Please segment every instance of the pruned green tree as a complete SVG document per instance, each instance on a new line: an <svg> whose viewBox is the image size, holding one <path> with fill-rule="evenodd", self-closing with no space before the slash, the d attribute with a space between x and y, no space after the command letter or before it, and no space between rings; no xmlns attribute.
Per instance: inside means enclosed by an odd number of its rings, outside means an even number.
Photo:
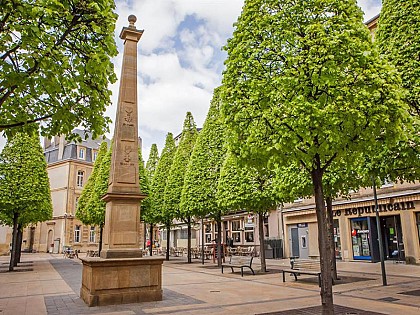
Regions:
<svg viewBox="0 0 420 315"><path fill-rule="evenodd" d="M140 147L138 151L139 169L139 178L140 192L146 196L141 202L140 217L142 221L147 222L149 221L149 215L151 211L151 199L149 198L150 190L150 184L149 179L146 173L146 170ZM150 256L152 254L152 247L153 241L151 236ZM153 225L151 225L151 232L153 235Z"/></svg>
<svg viewBox="0 0 420 315"><path fill-rule="evenodd" d="M156 144L152 144L150 151L148 160L146 164L145 171L146 169L146 175L150 183L152 181L156 170L159 159L158 149Z"/></svg>
<svg viewBox="0 0 420 315"><path fill-rule="evenodd" d="M258 214L258 226L260 246L260 250L261 272L266 272L266 264L264 246L264 219L269 211L275 209L279 203L275 190L274 182L275 176L275 171L267 168L259 169L253 167L238 163L238 159L232 154L227 154L226 158L222 167L218 185L217 199L220 207L233 211L244 210Z"/></svg>
<svg viewBox="0 0 420 315"><path fill-rule="evenodd" d="M94 163L92 171L86 183L83 188L82 192L78 200L78 203L75 215L77 219L79 219L83 224L87 225L91 224L90 219L88 212L89 207L89 203L91 200L95 184L96 179L100 170L101 164L104 157L107 151L107 142L102 142L99 148L97 157Z"/></svg>
<svg viewBox="0 0 420 315"><path fill-rule="evenodd" d="M199 218L203 218L207 216L214 219L218 223L217 248L218 265L221 266L222 249L221 244L222 239L221 234L221 217L224 211L218 204L217 199L217 189L220 172L226 153L225 145L225 127L220 117L220 109L221 105L220 92L220 88L215 88L207 117L202 129L199 134L190 159L186 173L181 198L181 209Z"/></svg>
<svg viewBox="0 0 420 315"><path fill-rule="evenodd" d="M181 138L169 173L167 184L165 190L165 207L167 207L168 211L175 213L175 218L187 223L187 228L188 242L187 251L188 263L191 263L191 226L193 213L180 207L181 194L184 184L184 180L186 171L198 134L197 128L192 115L191 112L187 112L183 127Z"/></svg>
<svg viewBox="0 0 420 315"><path fill-rule="evenodd" d="M403 137L401 124L407 115L407 108L400 100L399 78L389 65L381 59L371 40L369 32L363 22L363 14L355 0L303 1L246 0L242 13L237 22L233 37L226 46L228 54L223 80L223 110L225 121L229 128L229 148L244 161L262 166L275 162L283 166L291 163L299 165L311 178L316 206L321 272L321 299L324 314L333 314L333 303L331 269L331 244L328 239L330 232L326 208L323 182L325 174L336 160L341 165L352 165L353 155L362 152L368 155L375 154L379 143L391 146Z"/></svg>
<svg viewBox="0 0 420 315"><path fill-rule="evenodd" d="M100 226L99 252L101 250L102 244L102 233L104 221L104 215L101 214L105 212L105 203L100 199L103 195L97 195L101 193L96 186L99 178L101 171L104 159L108 158L107 142L105 141L101 143L96 160L95 160L92 172L86 184L83 189L78 201L78 205L75 216L85 225ZM105 182L108 183L108 177Z"/></svg>
<svg viewBox="0 0 420 315"><path fill-rule="evenodd" d="M165 202L165 190L168 179L168 175L172 165L176 150L175 144L172 133L168 133L166 137L165 145L156 168L151 187L151 199L153 216L159 222L165 225L167 232L167 245L166 260L169 260L170 246L170 230L172 222L175 217L175 213L166 207Z"/></svg>
<svg viewBox="0 0 420 315"><path fill-rule="evenodd" d="M18 242L18 230L22 231L25 226L31 223L35 223L47 220L52 218L52 206L49 179L47 172L47 166L38 134L29 135L24 133L16 133L7 143L0 155L0 223L8 225L13 227L12 249L9 267L9 271L13 271L13 267L17 265L17 259L21 246Z"/></svg>
<svg viewBox="0 0 420 315"><path fill-rule="evenodd" d="M115 4L112 0L60 1L49 0L21 1L6 0L1 2L0 22L0 130L9 135L23 129L39 130L36 122L43 121L40 132L44 136L53 136L59 134L71 134L73 128L82 125L92 132L94 138L107 131L110 119L104 115L106 107L111 105L109 83L115 82L116 78L111 58L117 54L114 38L114 29L117 16L114 12Z"/></svg>

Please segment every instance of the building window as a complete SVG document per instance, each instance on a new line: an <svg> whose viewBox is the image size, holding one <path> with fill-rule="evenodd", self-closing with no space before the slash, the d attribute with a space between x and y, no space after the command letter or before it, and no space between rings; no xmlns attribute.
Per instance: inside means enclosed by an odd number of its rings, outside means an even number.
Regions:
<svg viewBox="0 0 420 315"><path fill-rule="evenodd" d="M93 156L93 161L96 161L98 155L98 151L94 151Z"/></svg>
<svg viewBox="0 0 420 315"><path fill-rule="evenodd" d="M79 187L83 187L84 177L84 172L79 170L77 173L77 186Z"/></svg>
<svg viewBox="0 0 420 315"><path fill-rule="evenodd" d="M211 223L207 223L204 225L205 231L205 243L211 243L212 239L212 225Z"/></svg>
<svg viewBox="0 0 420 315"><path fill-rule="evenodd" d="M339 221L338 219L334 219L333 221L334 237L335 251L335 255L337 259L342 259L341 248L341 239L340 232Z"/></svg>
<svg viewBox="0 0 420 315"><path fill-rule="evenodd" d="M245 234L245 241L248 242L254 242L254 232L252 231L246 231Z"/></svg>
<svg viewBox="0 0 420 315"><path fill-rule="evenodd" d="M232 228L232 236L233 242L241 242L241 220L235 220L231 222Z"/></svg>
<svg viewBox="0 0 420 315"><path fill-rule="evenodd" d="M85 148L79 148L79 153L78 155L79 159L85 159Z"/></svg>
<svg viewBox="0 0 420 315"><path fill-rule="evenodd" d="M161 232L162 240L167 240L167 231L166 230L162 230Z"/></svg>
<svg viewBox="0 0 420 315"><path fill-rule="evenodd" d="M96 235L95 231L95 227L93 226L90 227L89 236L89 242L91 243L95 243L95 235Z"/></svg>
<svg viewBox="0 0 420 315"><path fill-rule="evenodd" d="M361 260L370 260L371 258L370 248L369 241L369 227L367 218L356 218L351 220L351 234L352 240L353 258Z"/></svg>
<svg viewBox="0 0 420 315"><path fill-rule="evenodd" d="M80 225L76 225L75 227L74 234L74 242L76 243L80 243L81 230L81 226Z"/></svg>

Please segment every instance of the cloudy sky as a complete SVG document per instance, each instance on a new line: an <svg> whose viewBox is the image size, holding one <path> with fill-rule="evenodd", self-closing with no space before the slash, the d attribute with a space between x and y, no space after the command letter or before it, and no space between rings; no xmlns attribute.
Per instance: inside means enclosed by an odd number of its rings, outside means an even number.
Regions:
<svg viewBox="0 0 420 315"><path fill-rule="evenodd" d="M116 75L120 76L122 59L123 43L118 37L122 27L128 25L127 18L131 13L137 16L136 27L145 31L138 45L138 77L139 133L143 140L143 155L146 160L152 144L156 143L161 153L167 132L171 132L175 135L180 133L186 112L191 111L199 128L205 120L214 88L220 85L224 59L227 55L221 49L233 32L233 24L241 12L244 0L116 0L116 11L119 16L116 27L115 36L120 54L114 60ZM379 13L381 5L379 0L357 0L365 13L365 21ZM106 111L108 116L114 119L118 94L119 82L111 86L113 93L113 105ZM5 142L0 140L0 148ZM112 126L110 137L114 131Z"/></svg>
<svg viewBox="0 0 420 315"><path fill-rule="evenodd" d="M131 13L137 16L136 27L145 31L139 43L138 72L139 133L143 140L143 158L147 159L152 143L157 143L160 153L164 144L166 133L171 132L175 135L180 133L186 112L191 111L198 126L201 127L205 119L214 88L220 85L224 59L227 55L221 49L233 32L233 24L241 12L244 0L116 0L116 10L119 16L116 28L116 41L120 52L122 52L122 42L118 37L121 28L128 25L127 18ZM379 0L357 0L365 13L365 21L379 13L381 4ZM121 66L121 53L114 61L116 74L120 76ZM113 103L116 104L118 87L118 81L113 87ZM107 113L111 118L115 117L115 106L109 108Z"/></svg>

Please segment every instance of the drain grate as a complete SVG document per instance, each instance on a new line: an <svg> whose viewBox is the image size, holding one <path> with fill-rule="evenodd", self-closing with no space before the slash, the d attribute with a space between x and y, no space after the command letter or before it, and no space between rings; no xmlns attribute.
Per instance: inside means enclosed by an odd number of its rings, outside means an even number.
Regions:
<svg viewBox="0 0 420 315"><path fill-rule="evenodd" d="M413 296L420 296L420 290L416 290L412 291L407 291L399 293L398 294L408 295Z"/></svg>
<svg viewBox="0 0 420 315"><path fill-rule="evenodd" d="M378 301L393 302L400 300L401 299L390 297L386 297L378 299Z"/></svg>

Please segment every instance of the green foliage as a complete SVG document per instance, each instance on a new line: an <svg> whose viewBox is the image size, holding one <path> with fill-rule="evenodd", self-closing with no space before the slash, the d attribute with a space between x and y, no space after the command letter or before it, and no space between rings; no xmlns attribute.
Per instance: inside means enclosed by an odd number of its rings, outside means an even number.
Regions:
<svg viewBox="0 0 420 315"><path fill-rule="evenodd" d="M233 38L229 40L226 48L228 55L223 79L224 117L230 130L229 141L231 149L245 160L263 165L269 160L285 166L295 162L309 172L314 169L325 171L335 159L350 163L353 159L353 152L363 151L368 154L376 154L377 140L390 144L401 138L402 122L406 117L405 106L400 101L399 77L385 62L381 61L370 39L369 33L362 21L362 13L354 1L313 1L297 2L289 0L280 4L273 0L248 0L237 23Z"/></svg>
<svg viewBox="0 0 420 315"><path fill-rule="evenodd" d="M0 223L13 226L13 218L16 213L18 216L18 223L24 227L29 224L47 220L52 218L52 206L49 180L47 172L47 166L39 138L38 134L30 135L23 133L16 133L7 143L0 155Z"/></svg>
<svg viewBox="0 0 420 315"><path fill-rule="evenodd" d="M150 183L152 182L156 169L159 159L158 149L156 144L152 144L148 160L146 164L146 175Z"/></svg>
<svg viewBox="0 0 420 315"><path fill-rule="evenodd" d="M220 88L216 88L214 94L206 120L203 127L198 136L186 173L181 198L181 209L198 217L209 215L219 220L221 210L217 202L217 189L220 172L221 167L225 158L226 150L224 146L225 136L225 127L220 118L220 108L221 104L220 95Z"/></svg>
<svg viewBox="0 0 420 315"><path fill-rule="evenodd" d="M100 164L98 164L99 168L95 178L93 189L91 197L89 201L87 212L88 212L88 219L90 225L103 225L105 221L106 202L101 199L107 193L110 173L111 165L111 159L113 146L111 142L110 147L103 156Z"/></svg>
<svg viewBox="0 0 420 315"><path fill-rule="evenodd" d="M151 223L160 222L166 224L170 224L173 220L175 213L168 211L166 211L164 195L170 169L172 165L176 150L175 144L172 133L168 133L166 138L165 145L158 163L156 169L153 179L151 189L151 197L152 207L151 216L154 222L148 222Z"/></svg>
<svg viewBox="0 0 420 315"><path fill-rule="evenodd" d="M250 212L265 214L268 210L276 208L278 201L274 192L274 171L267 169L263 170L255 168L251 166L243 165L239 164L236 157L232 154L228 154L224 162L219 179L217 197L220 207L232 210L246 210Z"/></svg>
<svg viewBox="0 0 420 315"><path fill-rule="evenodd" d="M144 161L142 157L141 149L138 150L139 170L139 181L140 189L141 193L147 196L145 199L142 200L141 205L141 219L147 222L149 222L148 218L148 214L151 210L150 198L148 196L149 196L150 188L149 180L146 174L146 170L144 166Z"/></svg>
<svg viewBox="0 0 420 315"><path fill-rule="evenodd" d="M195 122L191 113L187 112L183 127L182 134L169 174L165 190L165 206L169 212L174 212L176 218L185 220L192 215L190 212L186 211L180 207L180 203L181 195L184 184L184 180L187 168L198 134Z"/></svg>
<svg viewBox="0 0 420 315"><path fill-rule="evenodd" d="M76 210L76 216L83 224L88 225L94 225L98 222L93 222L89 212L93 210L92 202L96 180L97 180L104 157L107 153L107 144L105 141L101 143L96 160L95 159L94 166L92 172L87 181L83 189L78 201L78 206Z"/></svg>
<svg viewBox="0 0 420 315"><path fill-rule="evenodd" d="M38 129L38 124L29 124L42 120L41 135L52 136L58 134L71 134L73 128L80 125L93 132L94 138L104 133L110 120L103 115L107 106L111 105L109 83L115 82L116 78L110 58L117 54L114 38L114 29L117 16L113 11L115 7L114 1L108 0L63 1L49 0L19 1L6 0L1 2L0 21L0 131L5 131L8 136L21 129L27 130L28 125Z"/></svg>
<svg viewBox="0 0 420 315"><path fill-rule="evenodd" d="M407 0L403 1L395 0L387 0L383 2L375 40L382 54L395 65L402 79L402 83L407 92L405 99L408 103L413 113L420 114L420 21L418 17L420 16L420 4L418 0Z"/></svg>

